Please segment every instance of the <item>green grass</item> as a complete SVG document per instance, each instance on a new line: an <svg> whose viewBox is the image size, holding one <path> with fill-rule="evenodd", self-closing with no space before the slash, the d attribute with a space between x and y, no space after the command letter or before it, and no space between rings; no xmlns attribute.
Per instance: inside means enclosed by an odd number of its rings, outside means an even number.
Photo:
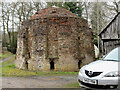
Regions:
<svg viewBox="0 0 120 90"><path fill-rule="evenodd" d="M14 64L6 66L4 66L2 68L2 76L11 77L22 77L35 76L53 76L66 75L76 75L79 73L75 72L64 72L50 71L36 71L38 72L34 71L22 70L20 70L15 68Z"/></svg>
<svg viewBox="0 0 120 90"><path fill-rule="evenodd" d="M8 54L0 54L0 58L2 58L0 60L4 59L10 55Z"/></svg>
<svg viewBox="0 0 120 90"><path fill-rule="evenodd" d="M79 73L77 72L68 72L54 71L34 71L22 70L16 69L14 64L15 56L16 55L12 55L11 59L4 62L3 61L1 65L0 63L1 66L2 64L2 76L11 77L20 77L35 76L52 76L67 75L76 75Z"/></svg>
<svg viewBox="0 0 120 90"><path fill-rule="evenodd" d="M79 73L77 72L68 72L54 71L34 71L22 70L16 69L14 63L15 59L15 55L11 55L13 56L8 60L1 63L0 62L0 66L2 66L2 76L11 77L20 77L35 76L52 76L67 75L76 75Z"/></svg>
<svg viewBox="0 0 120 90"><path fill-rule="evenodd" d="M0 60L4 59L13 54L9 52L4 50L3 53L0 54Z"/></svg>
<svg viewBox="0 0 120 90"><path fill-rule="evenodd" d="M79 88L80 87L78 82L74 82L76 83L70 83L65 85L64 87L67 88Z"/></svg>
<svg viewBox="0 0 120 90"><path fill-rule="evenodd" d="M2 76L11 77L24 76L25 77L26 76L35 75L35 72L26 71L17 69L15 69L15 65L14 64L10 64L12 65L4 66L2 68Z"/></svg>
<svg viewBox="0 0 120 90"><path fill-rule="evenodd" d="M15 59L15 55L11 55L13 56L8 60L1 63L0 64L1 65L6 66L12 64L14 64Z"/></svg>

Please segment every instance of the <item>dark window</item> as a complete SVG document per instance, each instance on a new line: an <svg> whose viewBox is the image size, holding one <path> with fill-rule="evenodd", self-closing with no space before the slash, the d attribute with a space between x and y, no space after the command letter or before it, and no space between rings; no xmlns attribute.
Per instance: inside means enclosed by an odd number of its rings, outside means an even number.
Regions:
<svg viewBox="0 0 120 90"><path fill-rule="evenodd" d="M80 59L78 62L78 69L80 69L81 61Z"/></svg>

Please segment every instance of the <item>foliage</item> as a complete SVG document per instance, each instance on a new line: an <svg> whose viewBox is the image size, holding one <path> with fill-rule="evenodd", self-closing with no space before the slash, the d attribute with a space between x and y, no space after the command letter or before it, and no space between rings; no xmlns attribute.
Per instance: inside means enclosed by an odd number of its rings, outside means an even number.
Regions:
<svg viewBox="0 0 120 90"><path fill-rule="evenodd" d="M94 38L94 43L97 47L98 45L98 38Z"/></svg>
<svg viewBox="0 0 120 90"><path fill-rule="evenodd" d="M47 2L47 7L57 6L58 7L63 7L63 3L61 2Z"/></svg>
<svg viewBox="0 0 120 90"><path fill-rule="evenodd" d="M58 2L48 2L47 5L48 7L55 6L67 9L68 10L80 17L82 17L82 13L83 9L81 4L77 2L64 2L66 3Z"/></svg>
<svg viewBox="0 0 120 90"><path fill-rule="evenodd" d="M73 2L65 2L64 4L64 8L70 11L80 17L82 17L82 13L83 9L81 5L79 4L81 3Z"/></svg>

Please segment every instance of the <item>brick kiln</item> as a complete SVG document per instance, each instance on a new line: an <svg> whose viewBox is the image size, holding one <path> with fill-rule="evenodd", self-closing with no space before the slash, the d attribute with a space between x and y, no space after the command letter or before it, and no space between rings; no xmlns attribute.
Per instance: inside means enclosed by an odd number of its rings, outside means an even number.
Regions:
<svg viewBox="0 0 120 90"><path fill-rule="evenodd" d="M87 21L83 19L78 17L69 11L61 8L50 7L52 8L48 8L42 9L34 14L30 19L23 22L22 25L21 30L18 35L17 47L17 51L15 64L17 68L21 69L36 70L49 71L47 70L66 71L78 71L81 66L90 62L94 60L94 51L93 38L92 33L88 26Z"/></svg>

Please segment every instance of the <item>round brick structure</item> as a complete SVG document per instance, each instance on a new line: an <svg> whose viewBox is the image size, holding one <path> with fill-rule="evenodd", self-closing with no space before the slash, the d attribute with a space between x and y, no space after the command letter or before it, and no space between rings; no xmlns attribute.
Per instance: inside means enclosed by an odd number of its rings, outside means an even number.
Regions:
<svg viewBox="0 0 120 90"><path fill-rule="evenodd" d="M17 51L15 64L17 68L21 69L36 70L49 71L47 70L66 71L78 71L81 66L86 64L89 63L94 60L94 51L93 38L92 33L88 26L87 21L82 18L80 18L75 15L69 11L61 8L50 7L52 8L46 8L36 12L34 15L30 17L30 19L23 22L22 25L21 29L18 35L17 47Z"/></svg>

